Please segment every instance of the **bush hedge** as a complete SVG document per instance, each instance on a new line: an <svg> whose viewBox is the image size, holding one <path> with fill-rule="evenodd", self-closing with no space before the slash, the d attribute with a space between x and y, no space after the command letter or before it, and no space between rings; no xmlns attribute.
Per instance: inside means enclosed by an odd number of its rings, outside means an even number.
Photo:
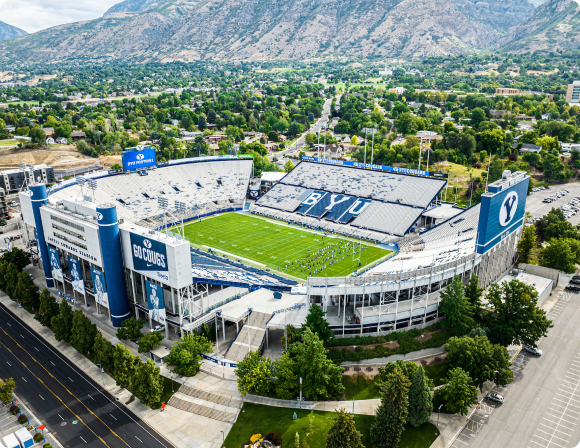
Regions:
<svg viewBox="0 0 580 448"><path fill-rule="evenodd" d="M380 344L392 341L399 341L402 339L417 337L426 332L432 332L440 329L439 322L423 329L416 329L397 331L385 336L362 336L364 337L357 336L349 338L331 339L324 345L327 347L352 346L353 345L360 346L376 344Z"/></svg>

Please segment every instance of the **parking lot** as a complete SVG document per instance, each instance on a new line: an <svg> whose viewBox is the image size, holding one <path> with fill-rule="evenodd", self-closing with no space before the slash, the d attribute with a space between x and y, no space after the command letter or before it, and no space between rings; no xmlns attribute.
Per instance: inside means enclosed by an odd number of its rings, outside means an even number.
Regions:
<svg viewBox="0 0 580 448"><path fill-rule="evenodd" d="M530 213L535 218L540 218L548 213L553 208L559 208L567 204L576 197L580 197L580 183L573 183L569 184L549 186L549 189L535 192L528 196L526 202L526 211ZM570 193L550 203L541 202L545 199L564 189L568 190ZM580 224L580 211L577 214L570 217L568 221L575 225Z"/></svg>

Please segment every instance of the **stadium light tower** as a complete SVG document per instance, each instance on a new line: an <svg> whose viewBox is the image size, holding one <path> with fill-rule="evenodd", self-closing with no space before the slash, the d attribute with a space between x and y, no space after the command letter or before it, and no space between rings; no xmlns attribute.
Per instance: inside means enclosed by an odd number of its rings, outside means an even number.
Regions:
<svg viewBox="0 0 580 448"><path fill-rule="evenodd" d="M97 184L97 180L95 179L90 178L89 180L88 178L88 188L92 190L93 202L95 202L95 200L94 195L98 185Z"/></svg>
<svg viewBox="0 0 580 448"><path fill-rule="evenodd" d="M181 219L181 233L183 238L185 238L184 229L183 217L186 212L187 208L187 205L183 202L176 200L174 206L175 204L175 211L180 215Z"/></svg>
<svg viewBox="0 0 580 448"><path fill-rule="evenodd" d="M371 164L372 166L374 155L374 136L377 132L377 128L373 127L374 128L364 128L365 134L365 156L364 161L365 159L365 166L366 164L366 136L368 133L372 134L372 141Z"/></svg>
<svg viewBox="0 0 580 448"><path fill-rule="evenodd" d="M167 229L165 225L166 215L166 211L168 207L168 202L167 198L160 196L158 198L158 203L159 207L163 210L163 227L165 228L166 234L167 236Z"/></svg>
<svg viewBox="0 0 580 448"><path fill-rule="evenodd" d="M84 192L84 184L86 183L86 179L84 177L80 176L81 177L76 177L76 183L81 189L81 194L83 198L83 200L85 199Z"/></svg>

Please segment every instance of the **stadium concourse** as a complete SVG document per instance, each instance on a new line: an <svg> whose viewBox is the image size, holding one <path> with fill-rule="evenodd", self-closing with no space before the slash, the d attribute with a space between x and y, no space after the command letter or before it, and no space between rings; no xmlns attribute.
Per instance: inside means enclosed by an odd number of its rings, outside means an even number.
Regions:
<svg viewBox="0 0 580 448"><path fill-rule="evenodd" d="M36 248L48 286L56 286L63 297L108 317L115 327L131 316L147 318L150 329L159 325L169 339L219 319L233 332L245 320L250 330L250 347L263 346L267 328L280 328L282 321L301 324L310 304L317 303L329 312L326 317L336 335L379 333L425 324L438 319L439 293L458 274L466 281L476 272L483 286L489 284L513 264L516 244L522 230L528 175L506 171L503 178L491 184L481 203L467 210L446 202L443 190L447 182L444 175L424 171L306 158L256 201L250 200L253 168L252 156L238 155L193 158L157 163L154 148L137 146L122 153L123 169L75 178L52 187L39 183L20 193L25 227L36 230ZM234 362L244 356L245 342L231 345L227 359Z"/></svg>

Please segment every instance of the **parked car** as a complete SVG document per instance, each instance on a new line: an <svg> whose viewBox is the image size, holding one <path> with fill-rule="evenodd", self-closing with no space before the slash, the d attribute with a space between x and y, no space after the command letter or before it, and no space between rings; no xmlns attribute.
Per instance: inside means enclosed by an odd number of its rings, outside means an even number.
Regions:
<svg viewBox="0 0 580 448"><path fill-rule="evenodd" d="M576 284L580 285L580 279L571 279L570 282L572 284Z"/></svg>
<svg viewBox="0 0 580 448"><path fill-rule="evenodd" d="M569 285L564 288L567 290L573 291L577 292L580 291L580 286L574 285Z"/></svg>
<svg viewBox="0 0 580 448"><path fill-rule="evenodd" d="M487 400L501 404L504 402L504 397L498 394L490 392L491 393L486 394L486 398Z"/></svg>
<svg viewBox="0 0 580 448"><path fill-rule="evenodd" d="M542 351L539 348L526 345L523 345L522 348L527 352L537 356L541 356L542 355Z"/></svg>
<svg viewBox="0 0 580 448"><path fill-rule="evenodd" d="M161 332L165 331L165 326L163 325L158 325L151 329L150 328L150 332L156 331Z"/></svg>

